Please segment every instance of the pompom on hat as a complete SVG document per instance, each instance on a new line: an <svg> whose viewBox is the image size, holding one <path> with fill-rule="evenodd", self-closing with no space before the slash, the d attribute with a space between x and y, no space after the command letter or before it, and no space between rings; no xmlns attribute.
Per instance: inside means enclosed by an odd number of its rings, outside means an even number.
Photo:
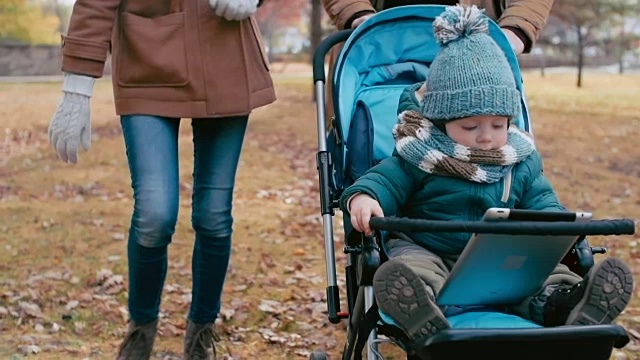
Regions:
<svg viewBox="0 0 640 360"><path fill-rule="evenodd" d="M475 6L465 6L458 5L449 7L433 21L434 36L441 48L431 65L422 106L422 113L434 123L441 123L466 117L481 115L491 115L504 116L512 119L517 117L521 110L521 99L510 67L503 51L489 35L488 19L480 9Z"/></svg>

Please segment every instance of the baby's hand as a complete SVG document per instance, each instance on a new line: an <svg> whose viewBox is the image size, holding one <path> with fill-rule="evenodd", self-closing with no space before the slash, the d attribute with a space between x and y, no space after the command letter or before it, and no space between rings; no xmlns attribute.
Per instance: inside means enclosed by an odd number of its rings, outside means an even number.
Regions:
<svg viewBox="0 0 640 360"><path fill-rule="evenodd" d="M349 206L350 206L349 210L351 218L351 222L355 229L360 232L364 232L366 236L371 236L372 232L369 223L371 217L384 217L382 209L377 201L368 195L364 194L356 194L350 201Z"/></svg>

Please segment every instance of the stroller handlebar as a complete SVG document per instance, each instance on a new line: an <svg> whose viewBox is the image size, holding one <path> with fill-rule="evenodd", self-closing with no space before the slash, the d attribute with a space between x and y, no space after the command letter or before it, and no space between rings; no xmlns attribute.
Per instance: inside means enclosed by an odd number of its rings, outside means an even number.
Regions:
<svg viewBox="0 0 640 360"><path fill-rule="evenodd" d="M433 232L456 232L525 235L543 234L548 235L574 235L578 236L599 235L631 235L635 233L635 224L633 220L627 219L593 220L585 222L548 222L526 221L511 221L507 222L499 221L492 222L478 221L440 221L391 217L375 217L370 220L371 229L386 231Z"/></svg>
<svg viewBox="0 0 640 360"><path fill-rule="evenodd" d="M314 83L318 81L326 82L325 73L324 62L326 55L330 50L331 48L339 43L346 41L353 31L353 29L348 29L346 30L342 30L331 34L321 41L314 53L313 58L313 73Z"/></svg>

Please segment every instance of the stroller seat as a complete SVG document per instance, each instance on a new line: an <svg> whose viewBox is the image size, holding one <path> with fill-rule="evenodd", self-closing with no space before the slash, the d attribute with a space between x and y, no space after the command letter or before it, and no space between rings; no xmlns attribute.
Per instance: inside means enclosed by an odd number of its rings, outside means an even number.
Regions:
<svg viewBox="0 0 640 360"><path fill-rule="evenodd" d="M566 326L551 328L544 328L537 324L513 315L492 311L472 311L447 317L452 329L442 331L427 339L421 347L415 350L413 358L422 359L460 359L475 358L480 354L487 358L504 360L516 358L521 359L567 359L566 349L571 348L571 358L608 359L613 348L621 348L629 342L625 329L618 325L576 326ZM380 313L381 321L380 333L394 337L403 336L391 319Z"/></svg>
<svg viewBox="0 0 640 360"><path fill-rule="evenodd" d="M513 359L516 353L518 359L566 359L565 348L571 348L572 357L581 358L607 359L611 353L611 349L624 347L629 340L625 330L620 325L576 326L566 326L551 328L545 328L531 321L516 316L495 311L471 311L447 317L451 326L451 330L444 330L429 338L425 342L416 352L414 357L422 359L461 359L472 358L480 354L492 359ZM393 320L380 313L382 324L395 327Z"/></svg>
<svg viewBox="0 0 640 360"><path fill-rule="evenodd" d="M461 310L451 315L449 310L444 313L452 329L513 329L524 328L528 329L533 328L541 328L541 326L529 320L514 315L501 312L495 309L479 307L477 309ZM395 321L379 309L378 311L382 324L396 326Z"/></svg>
<svg viewBox="0 0 640 360"><path fill-rule="evenodd" d="M406 351L408 359L462 359L484 357L495 359L557 359L576 358L583 360L608 360L613 349L623 347L629 340L625 329L618 325L542 327L528 320L487 308L465 309L456 313L445 313L452 327L428 338L421 346L409 348L404 334L389 317L379 311L374 299L372 283L373 275L385 258L384 245L388 229L377 228L374 237L367 237L353 230L349 222L344 222L344 251L347 257L346 274L347 311L340 311L339 289L337 285L333 228L333 218L342 191L372 166L392 154L394 143L391 131L397 120L397 110L400 94L409 86L425 80L428 75L429 67L439 48L433 35L432 22L446 7L435 5L417 5L392 8L378 13L355 29L337 32L324 39L314 54L313 69L317 107L318 145L317 162L320 186L320 204L322 217L327 271L327 300L329 321L337 325L345 318L348 322L347 338L341 359L362 359L362 350L367 349L367 359L377 359L377 335L384 335L397 340ZM489 21L489 32L506 54L517 85L522 95L522 112L515 125L533 134L525 98L519 66L508 41L496 23ZM331 129L326 131L324 91L325 76L324 59L331 48L345 41L334 70L332 95L335 111ZM593 253L603 253L607 249L591 247L582 236L563 262L580 275L584 275L593 264ZM587 226L576 235L632 234L636 227L632 220L625 220L605 225L606 231ZM327 359L325 352L313 352L310 359ZM468 222L463 225L468 229L475 224Z"/></svg>

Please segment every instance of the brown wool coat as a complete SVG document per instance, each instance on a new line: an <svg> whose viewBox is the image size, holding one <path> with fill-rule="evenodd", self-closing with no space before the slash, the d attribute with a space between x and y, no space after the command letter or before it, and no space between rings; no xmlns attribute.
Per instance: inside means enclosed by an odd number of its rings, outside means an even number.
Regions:
<svg viewBox="0 0 640 360"><path fill-rule="evenodd" d="M498 0L462 0L458 3L465 5L475 5L485 10L485 14L490 18L497 21L498 24L503 27L514 27L522 30L533 43L538 39L540 33L546 24L554 0ZM362 11L376 11L369 0L322 0L323 6L335 25L340 29L344 29L346 22L355 14ZM500 8L495 7L499 1Z"/></svg>
<svg viewBox="0 0 640 360"><path fill-rule="evenodd" d="M502 27L514 27L523 31L530 40L533 45L546 24L554 0L462 0L458 3L465 5L475 5L485 10L485 14L496 22ZM347 22L357 13L364 11L376 11L369 0L321 0L327 13L338 29L342 30ZM330 120L333 115L333 104L331 95L331 81L327 81L326 87L327 91L326 101L327 105L327 119ZM329 55L329 65L330 73L328 79L332 79L332 70L338 55L341 49L341 45L333 47ZM496 7L498 1L501 8Z"/></svg>
<svg viewBox="0 0 640 360"><path fill-rule="evenodd" d="M254 17L239 21L228 21L215 15L206 0L77 0L74 6L67 35L62 38L62 71L101 78L108 52L112 51L112 77L116 111L118 115L139 114L184 118L222 117L249 114L251 110L275 101L275 93L262 43L261 35Z"/></svg>

